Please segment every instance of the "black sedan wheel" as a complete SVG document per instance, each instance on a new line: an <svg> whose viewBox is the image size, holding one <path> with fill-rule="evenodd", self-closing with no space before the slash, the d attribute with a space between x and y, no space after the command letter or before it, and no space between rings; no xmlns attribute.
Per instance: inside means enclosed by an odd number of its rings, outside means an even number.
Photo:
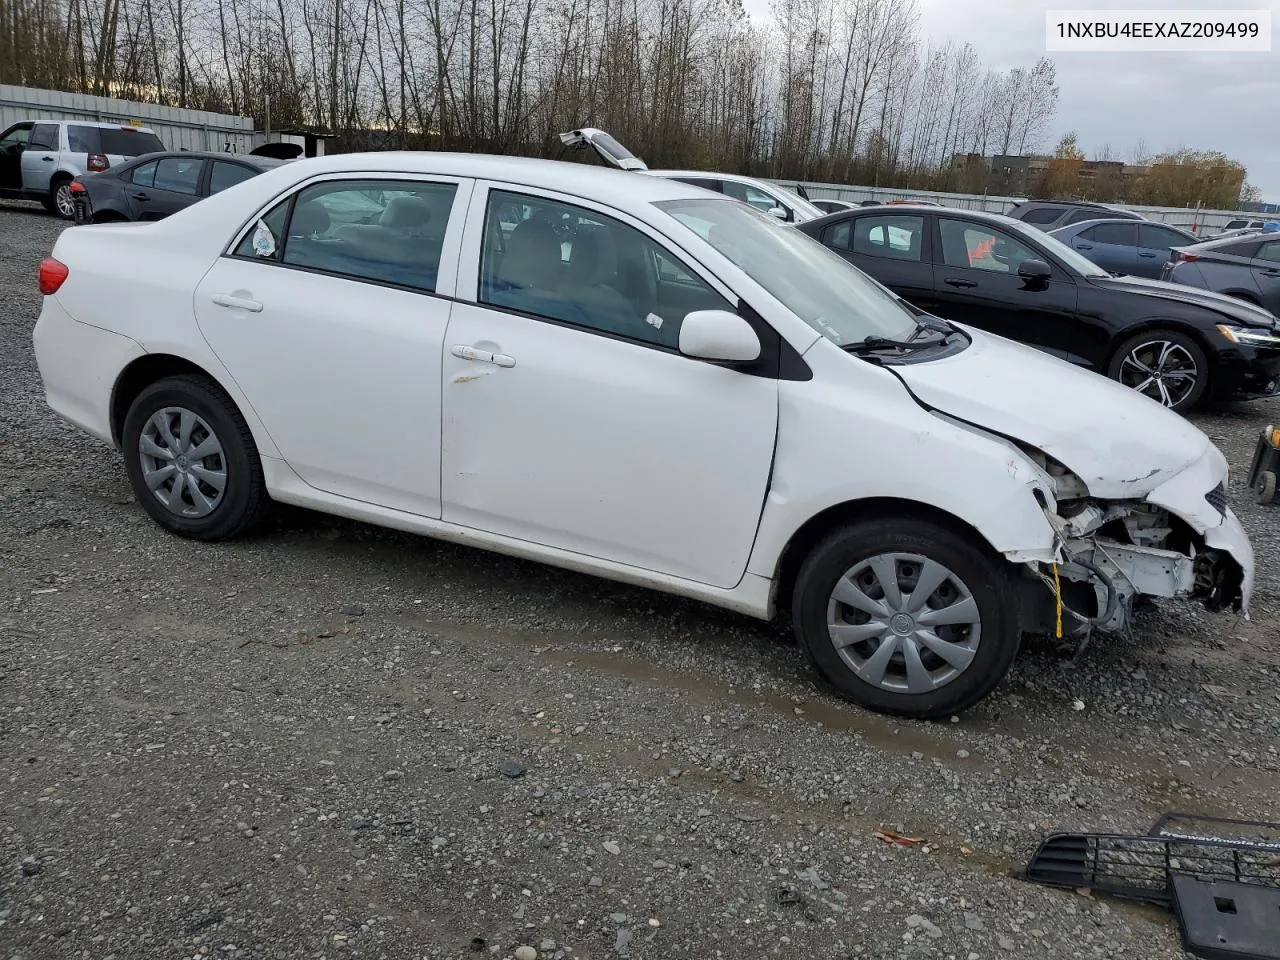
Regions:
<svg viewBox="0 0 1280 960"><path fill-rule="evenodd" d="M1123 343L1112 358L1109 369L1110 377L1178 412L1190 410L1199 402L1208 386L1208 361L1202 348L1190 336L1171 330L1152 330L1136 335Z"/></svg>

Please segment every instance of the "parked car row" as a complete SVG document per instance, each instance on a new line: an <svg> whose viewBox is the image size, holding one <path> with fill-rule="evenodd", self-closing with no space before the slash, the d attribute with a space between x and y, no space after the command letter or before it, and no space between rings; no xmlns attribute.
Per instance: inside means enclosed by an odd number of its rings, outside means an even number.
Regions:
<svg viewBox="0 0 1280 960"><path fill-rule="evenodd" d="M1021 204L1008 217L914 201L845 208L819 216L790 216L770 208L783 189L744 177L647 170L643 163L603 131L588 128L561 135L566 145L594 147L602 160L621 169L702 185L717 177L761 193L755 205L794 225L925 313L1002 335L1118 381L1181 413L1208 399L1252 399L1280 394L1280 322L1260 305L1159 280L1174 249L1196 240L1192 234L1148 221L1133 212L1100 204L1036 201Z"/></svg>
<svg viewBox="0 0 1280 960"><path fill-rule="evenodd" d="M253 529L275 500L512 554L788 622L819 672L846 697L874 709L916 717L946 717L981 701L1009 670L1023 633L1051 631L1081 643L1094 631L1123 631L1143 597L1197 597L1209 610L1247 610L1255 579L1251 546L1225 499L1226 459L1198 428L1136 392L1045 354L1048 350L1097 367L1118 338L1118 380L1141 376L1182 392L1207 386L1188 361L1249 383L1274 347L1232 341L1217 328L1270 338L1274 322L1256 308L1207 294L1172 296L1159 282L1113 278L1055 239L1007 218L927 207L866 208L793 224L730 195L664 177L528 159L409 152L341 155L277 166L157 222L63 230L38 276L44 298L33 345L50 407L121 452L136 498L160 526L185 537L220 541ZM1156 337L1134 317L1181 325ZM1033 350L983 327L1042 343ZM1088 355L1071 338L1083 329Z"/></svg>
<svg viewBox="0 0 1280 960"><path fill-rule="evenodd" d="M143 127L83 121L24 121L12 125L0 134L0 197L38 200L50 211L68 219L75 215L71 184L78 177L107 170L133 157L164 150L164 145L151 129Z"/></svg>

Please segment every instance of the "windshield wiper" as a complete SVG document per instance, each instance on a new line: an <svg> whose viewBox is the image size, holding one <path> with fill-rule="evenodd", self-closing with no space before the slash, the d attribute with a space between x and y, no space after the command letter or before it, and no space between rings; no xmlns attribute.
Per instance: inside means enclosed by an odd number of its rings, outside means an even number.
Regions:
<svg viewBox="0 0 1280 960"><path fill-rule="evenodd" d="M937 346L937 341L918 341L908 340L904 341L878 336L869 336L860 341L841 345L843 350L857 354L882 352L888 350L903 352L912 352Z"/></svg>
<svg viewBox="0 0 1280 960"><path fill-rule="evenodd" d="M926 332L936 332L942 334L944 340L948 337L959 332L956 327L944 319L925 314L916 318L917 329L908 337L906 342L914 343Z"/></svg>

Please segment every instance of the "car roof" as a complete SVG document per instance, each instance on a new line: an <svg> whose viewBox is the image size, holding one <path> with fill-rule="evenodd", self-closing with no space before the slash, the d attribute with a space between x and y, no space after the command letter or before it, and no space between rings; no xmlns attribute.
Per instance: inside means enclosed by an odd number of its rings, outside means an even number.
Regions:
<svg viewBox="0 0 1280 960"><path fill-rule="evenodd" d="M92 127L102 129L122 129L154 134L155 130L146 126L134 126L130 124L118 122L114 123L110 122L79 119L70 119L66 120L35 120L34 123L49 123L63 126L72 125Z"/></svg>
<svg viewBox="0 0 1280 960"><path fill-rule="evenodd" d="M197 151L165 150L142 154L127 161L131 164L166 158L186 158L209 159L239 162L265 170L281 165L289 161L253 155L213 151Z"/></svg>
<svg viewBox="0 0 1280 960"><path fill-rule="evenodd" d="M620 209L668 200L707 200L707 190L658 176L637 176L637 172L567 161L495 155L425 151L387 151L337 154L323 157L299 159L274 165L272 170L291 169L300 181L309 177L340 173L394 173L453 176L460 178L503 181L511 185L539 188L606 202Z"/></svg>
<svg viewBox="0 0 1280 960"><path fill-rule="evenodd" d="M884 216L905 217L928 213L952 219L959 218L1006 228L1011 226L1025 231L1028 226L1024 222L1005 215L958 208L928 206L924 209L911 210L903 209L887 210L884 205L877 207L861 207L833 212L799 225L803 229L865 216L886 217Z"/></svg>
<svg viewBox="0 0 1280 960"><path fill-rule="evenodd" d="M1185 248L1212 249L1262 237L1266 235L1256 231L1250 231L1222 237L1217 237L1185 245Z"/></svg>

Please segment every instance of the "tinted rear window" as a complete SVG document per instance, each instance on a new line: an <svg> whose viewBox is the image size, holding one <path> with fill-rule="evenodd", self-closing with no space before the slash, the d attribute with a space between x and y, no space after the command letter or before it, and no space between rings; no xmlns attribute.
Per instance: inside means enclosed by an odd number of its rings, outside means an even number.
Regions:
<svg viewBox="0 0 1280 960"><path fill-rule="evenodd" d="M1046 224L1054 222L1059 218L1061 211L1055 208L1041 207L1039 208L1034 208L1025 212L1016 212L1015 217L1027 223L1036 224Z"/></svg>
<svg viewBox="0 0 1280 960"><path fill-rule="evenodd" d="M1100 224L1081 233L1081 239L1101 243L1128 246L1133 246L1137 244L1137 224Z"/></svg>
<svg viewBox="0 0 1280 960"><path fill-rule="evenodd" d="M68 130L69 149L74 152L132 157L165 150L163 144L154 133L142 132L130 128L110 127L104 128L85 125L69 125Z"/></svg>

